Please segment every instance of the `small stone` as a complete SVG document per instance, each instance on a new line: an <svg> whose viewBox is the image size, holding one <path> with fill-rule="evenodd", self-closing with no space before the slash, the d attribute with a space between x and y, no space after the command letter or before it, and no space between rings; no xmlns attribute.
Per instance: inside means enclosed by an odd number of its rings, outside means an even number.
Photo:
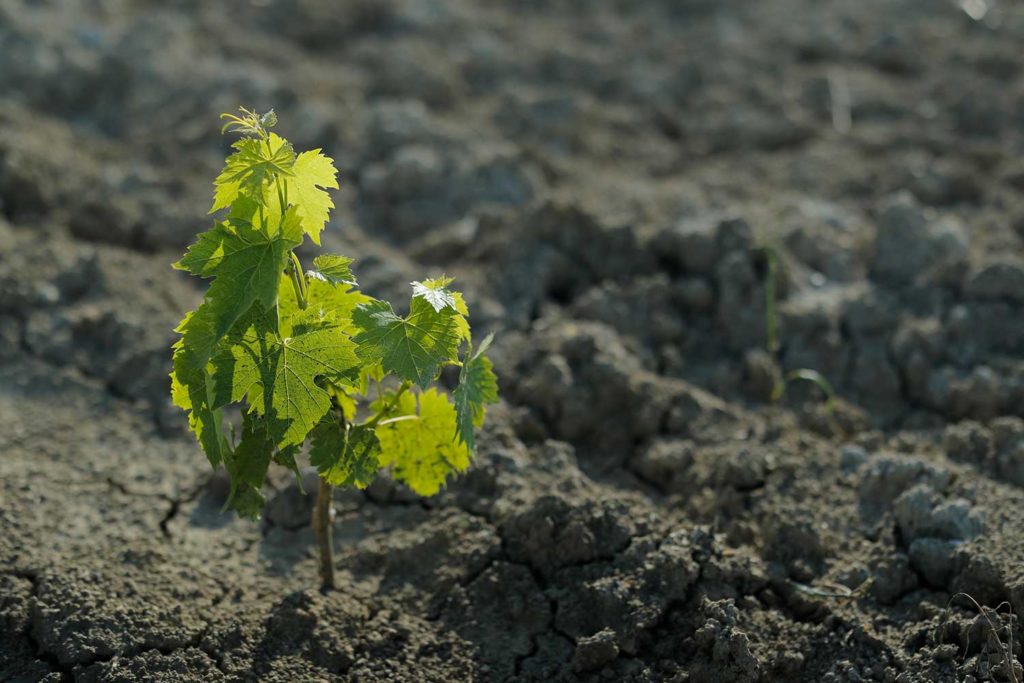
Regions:
<svg viewBox="0 0 1024 683"><path fill-rule="evenodd" d="M984 530L984 517L981 511L973 509L970 502L962 498L940 504L932 511L932 525L938 535L953 540L970 540L982 534Z"/></svg>
<svg viewBox="0 0 1024 683"><path fill-rule="evenodd" d="M576 645L572 666L574 672L579 673L595 670L609 663L618 657L619 651L615 632L610 627L588 637L578 638Z"/></svg>
<svg viewBox="0 0 1024 683"><path fill-rule="evenodd" d="M753 244L753 233L750 225L743 218L733 217L721 221L718 225L716 231L716 241L720 253L727 253L733 251L744 251L750 249Z"/></svg>
<svg viewBox="0 0 1024 683"><path fill-rule="evenodd" d="M840 467L843 472L848 474L853 472L860 468L867 460L868 456L866 451L863 447L852 444L848 444L843 446L840 452Z"/></svg>
<svg viewBox="0 0 1024 683"><path fill-rule="evenodd" d="M918 587L917 575L911 570L909 560L906 555L897 553L874 563L873 570L874 580L871 585L871 592L881 604L888 605L894 604L904 595L912 591Z"/></svg>
<svg viewBox="0 0 1024 683"><path fill-rule="evenodd" d="M909 557L912 568L931 586L938 589L946 589L953 576L956 565L955 554L958 542L934 538L918 538L911 543L908 552Z"/></svg>
<svg viewBox="0 0 1024 683"><path fill-rule="evenodd" d="M1004 299L1016 302L1024 302L1024 264L1017 262L1001 261L989 264L969 277L965 286L965 291L969 296L982 299Z"/></svg>
<svg viewBox="0 0 1024 683"><path fill-rule="evenodd" d="M632 458L630 462L631 468L647 481L664 490L671 490L676 476L682 476L693 463L694 455L693 442L673 439L660 439L655 441Z"/></svg>
<svg viewBox="0 0 1024 683"><path fill-rule="evenodd" d="M920 536L927 535L932 531L932 512L937 503L937 495L928 485L920 484L911 488L899 496L894 503L894 514L898 528L904 540L908 542Z"/></svg>
<svg viewBox="0 0 1024 683"><path fill-rule="evenodd" d="M715 232L717 224L717 216L701 216L696 218L684 219L670 229L665 230L655 237L653 247L667 262L682 268L687 273L706 275L712 272L719 255Z"/></svg>
<svg viewBox="0 0 1024 683"><path fill-rule="evenodd" d="M714 303L714 292L709 282L703 278L697 277L689 277L681 280L677 287L678 299L683 308L692 313L706 313L713 309Z"/></svg>
<svg viewBox="0 0 1024 683"><path fill-rule="evenodd" d="M880 210L874 275L883 282L894 285L909 284L923 277L941 283L956 283L966 269L968 242L964 230L950 218L940 219L924 211L910 195L902 193L891 200Z"/></svg>

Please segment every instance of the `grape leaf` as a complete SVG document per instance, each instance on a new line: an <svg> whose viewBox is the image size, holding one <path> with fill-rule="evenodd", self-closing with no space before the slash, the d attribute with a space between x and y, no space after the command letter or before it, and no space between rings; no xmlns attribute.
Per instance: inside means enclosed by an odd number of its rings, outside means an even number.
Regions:
<svg viewBox="0 0 1024 683"><path fill-rule="evenodd" d="M413 296L422 298L430 304L436 312L440 312L445 308L456 309L456 303L453 294L447 287L453 280L453 278L442 277L437 279L422 281L424 282L412 282L413 292Z"/></svg>
<svg viewBox="0 0 1024 683"><path fill-rule="evenodd" d="M335 207L333 201L324 188L337 189L339 185L336 177L337 173L332 159L322 154L319 149L301 152L295 160L291 175L282 178L288 203L297 209L301 222L303 231L309 235L315 244L320 244L320 234L329 217L330 210Z"/></svg>
<svg viewBox="0 0 1024 683"><path fill-rule="evenodd" d="M397 315L389 303L376 301L358 306L353 313L353 322L360 331L354 338L360 359L365 363L380 363L385 371L393 373L424 388L436 378L441 364L456 357L459 339L455 318L457 313L452 307L438 311L423 298L413 296L409 316L404 318Z"/></svg>
<svg viewBox="0 0 1024 683"><path fill-rule="evenodd" d="M350 268L353 259L333 254L326 254L315 257L314 262L315 269L307 271L307 276L312 279L323 281L336 285L342 284L355 285L355 279Z"/></svg>
<svg viewBox="0 0 1024 683"><path fill-rule="evenodd" d="M213 466L217 467L223 460L229 449L223 435L221 411L212 407L213 385L205 367L206 360L197 356L193 349L185 345L183 336L173 344L173 369L170 376L173 403L187 412L189 425ZM200 348L212 348L214 343L212 326L204 320L201 310L188 313L175 330L180 333L187 327L191 329L193 337Z"/></svg>
<svg viewBox="0 0 1024 683"><path fill-rule="evenodd" d="M270 109L259 117L259 122L262 127L266 129L272 128L277 125L278 120L276 112L272 109Z"/></svg>
<svg viewBox="0 0 1024 683"><path fill-rule="evenodd" d="M243 424L240 439L228 460L227 468L235 479L258 489L263 485L270 462L276 447L263 421L251 413L243 414Z"/></svg>
<svg viewBox="0 0 1024 683"><path fill-rule="evenodd" d="M383 380L386 373L383 368L378 362L373 364L364 364L361 368L357 392L364 396L368 395L370 381L372 380L378 383Z"/></svg>
<svg viewBox="0 0 1024 683"><path fill-rule="evenodd" d="M174 331L182 336L173 345L173 370L176 380L181 384L187 386L198 384L210 356L218 340L211 317L209 308L201 305L198 309L187 313ZM185 337L188 333L188 345Z"/></svg>
<svg viewBox="0 0 1024 683"><path fill-rule="evenodd" d="M225 347L211 359L217 407L247 398L256 412L266 417L267 430L279 448L300 444L330 408L330 394L315 382L318 378L350 386L357 381L359 369L354 344L337 323L310 315L308 319L296 318L290 336L281 337L271 316L254 310L224 338Z"/></svg>
<svg viewBox="0 0 1024 683"><path fill-rule="evenodd" d="M373 302L372 298L345 284L334 285L321 280L309 279L307 283L307 309L301 313L302 319L308 321L313 317L339 324L346 334L354 335L358 330L351 321L355 308L361 304ZM286 276L282 281L279 298L279 307L282 325L281 332L286 335L290 333L293 318L300 313L294 289Z"/></svg>
<svg viewBox="0 0 1024 683"><path fill-rule="evenodd" d="M341 412L343 417L349 421L354 421L356 418L358 407L357 401L351 396L343 390L337 387L331 387L331 394L338 408Z"/></svg>
<svg viewBox="0 0 1024 683"><path fill-rule="evenodd" d="M263 421L247 412L244 416L239 444L226 456L224 464L230 478L230 491L226 507L236 510L239 514L255 519L259 519L265 500L260 491L264 482L274 450L274 442L270 437Z"/></svg>
<svg viewBox="0 0 1024 683"><path fill-rule="evenodd" d="M233 510L240 516L256 521L260 519L266 500L260 491L248 485L233 486L228 499L224 506L224 510L229 509Z"/></svg>
<svg viewBox="0 0 1024 683"><path fill-rule="evenodd" d="M215 188L214 202L209 214L230 206L241 195L262 201L264 181L276 175L286 177L294 176L293 166L297 163L291 143L271 132L266 140L242 138L231 145L236 151L227 158L225 166L214 182Z"/></svg>
<svg viewBox="0 0 1024 683"><path fill-rule="evenodd" d="M182 367L195 372L202 368L212 354L214 345L256 301L267 309L277 301L279 281L290 250L301 243L301 231L296 213L290 209L285 215L279 234L271 238L251 226L217 223L214 228L200 235L197 241L174 267L202 277L214 277L202 305L194 314L183 321L178 330L183 334L183 348L188 351L181 361L188 363Z"/></svg>
<svg viewBox="0 0 1024 683"><path fill-rule="evenodd" d="M382 424L377 427L377 433L381 446L380 465L391 467L393 476L419 494L427 497L436 494L444 484L449 475L466 471L470 462L470 453L465 443L453 439L456 429L456 411L446 397L432 388L415 395L407 393L400 397L396 412L400 415L416 415L417 419L404 419Z"/></svg>
<svg viewBox="0 0 1024 683"><path fill-rule="evenodd" d="M453 290L452 295L455 302L455 307L458 314L455 316L456 328L460 342L471 340L471 335L470 326L468 320L469 313L468 308L461 293Z"/></svg>
<svg viewBox="0 0 1024 683"><path fill-rule="evenodd" d="M188 412L188 423L208 458L212 467L216 467L224 461L229 449L223 435L221 410L211 408L212 382L205 371L194 377L192 382L185 384L179 379L177 372L171 372L171 381L172 400L175 405Z"/></svg>
<svg viewBox="0 0 1024 683"><path fill-rule="evenodd" d="M373 428L361 425L352 426L345 434L335 420L326 420L316 427L312 434L312 443L310 451L310 463L315 466L323 479L333 486L344 486L353 485L361 489L365 488L373 482L380 467L379 460L381 445Z"/></svg>
<svg viewBox="0 0 1024 683"><path fill-rule="evenodd" d="M454 282L454 278L443 276L439 278L429 279L419 282L413 282L414 295L428 300L436 310L440 311L443 307L453 307L457 313L455 319L457 332L460 340L468 341L471 337L468 319L469 313L468 308L461 293L450 289L449 285Z"/></svg>
<svg viewBox="0 0 1024 683"><path fill-rule="evenodd" d="M275 450L273 457L273 462L290 470L295 476L297 484L301 492L305 493L302 483L302 477L300 469L295 458L300 449L299 446L293 445L279 450Z"/></svg>
<svg viewBox="0 0 1024 683"><path fill-rule="evenodd" d="M453 393L457 417L458 436L467 446L471 452L475 452L474 428L482 426L486 405L498 402L498 393L497 378L494 373L492 363L484 354L493 339L493 333L486 337L484 341L476 351L470 346L460 372L459 384Z"/></svg>

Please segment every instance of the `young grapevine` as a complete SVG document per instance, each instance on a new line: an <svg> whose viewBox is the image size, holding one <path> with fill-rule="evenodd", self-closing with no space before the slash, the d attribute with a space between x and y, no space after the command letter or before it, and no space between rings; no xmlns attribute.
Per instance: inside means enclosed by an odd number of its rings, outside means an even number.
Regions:
<svg viewBox="0 0 1024 683"><path fill-rule="evenodd" d="M313 521L320 549L322 587L333 587L330 515L332 488L338 486L368 487L382 467L421 496L435 495L450 476L467 470L475 451L474 430L482 425L486 405L497 401L497 381L486 354L491 336L473 346L465 301L447 276L413 283L408 315L359 291L347 257L330 254L317 255L310 270L304 271L294 251L308 237L317 245L334 203L326 190L339 187L333 162L318 149L295 153L289 142L269 130L277 123L273 111L261 116L243 109L241 116L228 115L224 130L241 134L216 181L211 213L220 215L211 229L201 234L174 267L211 281L203 300L175 329L181 336L174 346L171 392L174 403L188 413L189 424L214 469L223 465L231 480L228 505L242 515L258 519L264 503L261 490L271 461L298 472L297 459L308 441L308 458L321 477ZM452 399L431 386L444 366L461 368ZM223 411L235 403L243 406L240 424L232 424Z"/></svg>

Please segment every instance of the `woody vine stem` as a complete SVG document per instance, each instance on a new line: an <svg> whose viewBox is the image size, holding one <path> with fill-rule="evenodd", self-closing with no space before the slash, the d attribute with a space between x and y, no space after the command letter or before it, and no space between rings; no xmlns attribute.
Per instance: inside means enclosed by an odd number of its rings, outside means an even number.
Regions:
<svg viewBox="0 0 1024 683"><path fill-rule="evenodd" d="M312 513L311 525L314 531L318 547L320 583L323 591L333 590L335 586L333 551L333 486L320 477L318 484L317 500ZM298 258L292 251L289 272L299 307L304 310L307 306L305 275ZM344 418L342 418L342 429L345 430Z"/></svg>

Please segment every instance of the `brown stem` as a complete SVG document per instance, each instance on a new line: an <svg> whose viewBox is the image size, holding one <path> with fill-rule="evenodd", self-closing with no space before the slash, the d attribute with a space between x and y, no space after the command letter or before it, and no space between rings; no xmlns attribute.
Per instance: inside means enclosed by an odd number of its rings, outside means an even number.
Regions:
<svg viewBox="0 0 1024 683"><path fill-rule="evenodd" d="M318 545L319 567L321 590L326 592L335 588L335 581L333 551L333 486L320 477L316 503L313 510L311 522ZM306 309L308 304L306 293L305 280L300 261L292 251L290 255L291 260L290 275L300 309ZM346 430L343 417L339 428ZM282 213L284 207L282 198Z"/></svg>
<svg viewBox="0 0 1024 683"><path fill-rule="evenodd" d="M319 549L319 571L321 582L321 590L326 591L333 590L335 586L333 551L332 516L333 486L321 478L319 482L318 497L312 514L312 523Z"/></svg>

